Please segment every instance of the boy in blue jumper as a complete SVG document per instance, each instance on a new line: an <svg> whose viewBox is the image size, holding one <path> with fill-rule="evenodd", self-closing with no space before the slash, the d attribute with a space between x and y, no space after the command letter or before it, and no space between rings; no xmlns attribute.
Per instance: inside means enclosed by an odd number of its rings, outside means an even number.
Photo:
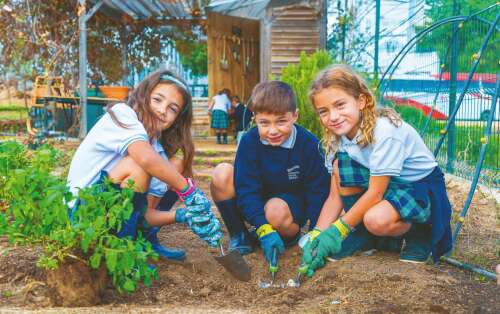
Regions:
<svg viewBox="0 0 500 314"><path fill-rule="evenodd" d="M305 129L295 124L298 117L295 95L288 84L277 81L259 83L252 92L252 102L248 108L254 113L257 126L244 135L237 150L234 166L226 163L219 164L214 170L211 186L211 193L225 223L231 238L229 250L237 250L243 255L252 252L250 237L244 221L256 227L256 233L266 258L270 262L275 248L281 255L286 246L295 244L300 234L300 229L309 220L311 229L314 228L324 202L328 196L330 184L328 172L324 165L319 139Z"/></svg>

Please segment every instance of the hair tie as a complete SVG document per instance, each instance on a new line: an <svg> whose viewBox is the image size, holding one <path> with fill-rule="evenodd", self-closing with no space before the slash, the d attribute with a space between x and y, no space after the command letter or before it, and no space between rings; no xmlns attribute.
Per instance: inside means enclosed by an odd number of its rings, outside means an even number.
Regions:
<svg viewBox="0 0 500 314"><path fill-rule="evenodd" d="M184 89L185 91L189 93L189 90L186 84L181 81L175 77L166 73L160 76L160 80L162 81L167 80L172 82Z"/></svg>
<svg viewBox="0 0 500 314"><path fill-rule="evenodd" d="M186 84L181 81L175 77L169 74L165 73L161 75L160 76L160 81L169 81L179 86L188 94L190 94L190 92ZM184 114L186 112L187 112L189 105L187 102L186 104L181 112L181 114Z"/></svg>

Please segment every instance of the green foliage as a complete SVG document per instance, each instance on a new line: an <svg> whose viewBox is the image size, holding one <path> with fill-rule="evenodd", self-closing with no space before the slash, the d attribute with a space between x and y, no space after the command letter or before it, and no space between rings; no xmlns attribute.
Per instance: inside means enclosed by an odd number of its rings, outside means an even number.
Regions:
<svg viewBox="0 0 500 314"><path fill-rule="evenodd" d="M207 75L208 68L207 46L206 42L199 43L195 41L190 40L186 41L187 40L180 41L180 40L176 42L176 47L180 54L181 65L182 64L184 68L190 69L193 75L198 76L202 76Z"/></svg>
<svg viewBox="0 0 500 314"><path fill-rule="evenodd" d="M360 28L361 21L365 18L368 11L374 4L374 0L358 0L350 5L346 0L345 2L337 1L331 1L325 2L330 6L328 10L336 12L336 16L328 16L328 23L331 28L327 40L327 50L335 53L334 57L336 62L348 64L356 68L360 68L367 69L367 64L363 60L362 56L367 56L367 49L374 40L372 33L373 31L368 26L364 29Z"/></svg>
<svg viewBox="0 0 500 314"><path fill-rule="evenodd" d="M458 122L455 127L455 153L458 160L466 162L469 166L474 166L479 158L479 154L482 144L480 139L484 134L485 128L484 124L476 125L460 125ZM492 169L496 169L500 168L499 162L500 158L500 134L492 134L490 137L484 162L483 167ZM421 111L415 108L406 106L396 106L395 108L400 114L404 120L413 126L416 130L421 130L425 125L427 118ZM431 119L424 135L423 136L426 143L432 151L440 136L440 132L445 126L446 121Z"/></svg>
<svg viewBox="0 0 500 314"><path fill-rule="evenodd" d="M308 94L309 88L317 73L328 65L333 63L333 58L327 51L318 51L308 57L303 51L300 57L300 62L297 64L290 64L282 70L281 80L291 86L295 92L297 97L297 102L299 113L299 118L298 123L309 130L318 137L321 137L322 133L322 129L316 113L309 99Z"/></svg>
<svg viewBox="0 0 500 314"><path fill-rule="evenodd" d="M12 10L0 10L0 60L1 58L0 71L14 74L18 77L29 79L46 73L64 77L67 86L74 84L74 78L78 76L78 62L79 34L77 13L80 9L76 1L59 0L45 1L27 1L5 0ZM166 26L164 22L155 18L135 20L124 15L117 18L112 18L102 10L98 10L87 22L87 45L89 75L93 81L112 83L119 82L127 71L134 70L138 74L145 69L157 67L166 59L161 49L180 40L195 45L202 33L201 23L202 19L194 19L187 25ZM203 52L199 47L195 47L195 52L186 64L189 68L193 64L193 72L199 71L203 57ZM128 69L124 69L121 62L124 43L128 43L127 60ZM87 13L91 6L87 1Z"/></svg>
<svg viewBox="0 0 500 314"><path fill-rule="evenodd" d="M457 68L458 72L466 72L470 71L474 56L479 50L482 42L486 35L489 24L473 19L459 24L458 37L458 45ZM416 52L428 52L437 51L445 72L449 72L450 68L451 48L450 48L453 31L452 23L440 27L428 34L417 43ZM425 14L427 18L424 25L416 28L417 32L421 31L440 20L449 17L454 16L453 5L454 0L426 0L426 7ZM494 66L498 64L498 57L494 48L498 43L499 32L497 31L490 39L488 46L483 54L477 69L477 73L495 73ZM470 15L496 3L496 0L463 0L459 2L459 15ZM481 14L478 16L485 21L492 22L499 10L492 9Z"/></svg>
<svg viewBox="0 0 500 314"><path fill-rule="evenodd" d="M134 193L132 182L128 187L120 191L113 189L110 182L89 187L81 190L78 197L80 204L71 222L68 215L68 202L74 200L66 185L65 180L50 174L63 154L49 146L43 146L32 153L16 142L0 142L0 177L4 187L1 191L0 198L7 206L0 214L0 235L7 235L10 244L41 245L45 253L38 260L38 266L49 269L54 269L68 257L82 260L93 268L105 265L117 289L122 292L132 292L141 280L148 286L157 275L156 270L148 267L148 259L157 257L150 244L141 237L136 240L128 238L119 238L113 234L120 230L123 221L128 219L133 210L132 199Z"/></svg>

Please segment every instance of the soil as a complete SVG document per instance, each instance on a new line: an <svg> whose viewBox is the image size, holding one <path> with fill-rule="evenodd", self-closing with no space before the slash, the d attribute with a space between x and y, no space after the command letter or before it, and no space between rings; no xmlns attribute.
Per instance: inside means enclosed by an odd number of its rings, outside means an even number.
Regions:
<svg viewBox="0 0 500 314"><path fill-rule="evenodd" d="M400 262L397 254L378 252L368 255L362 254L334 262L329 262L311 278L304 279L300 288L258 288L259 281L270 281L266 263L260 250L245 257L252 270L251 282L240 282L234 279L211 257L218 254L217 250L210 249L184 226L173 225L162 228L159 234L162 243L168 246L183 248L187 251L187 262L177 263L161 260L157 262L159 277L149 288L142 286L133 294L120 294L108 283L99 305L79 308L55 307L47 280L47 274L36 266L36 260L40 252L37 248L10 247L0 239L0 313L10 313L29 310L38 313L113 313L117 312L136 313L158 313L166 311L176 313L306 313L500 313L500 288L492 281L445 264L410 264ZM500 248L500 207L494 200L481 193L476 193L458 242L457 257L477 262L492 271L494 265L500 263L498 252ZM208 193L210 170L213 166L209 159L222 147L225 152L217 156L226 158L230 153L234 154L234 146L212 145L203 142L197 149L197 156L208 159L205 166L201 161L196 165L198 185ZM296 246L287 250L280 258L277 282L286 284L288 280L295 277L301 253ZM466 186L448 180L449 195L456 212L461 210L468 191Z"/></svg>

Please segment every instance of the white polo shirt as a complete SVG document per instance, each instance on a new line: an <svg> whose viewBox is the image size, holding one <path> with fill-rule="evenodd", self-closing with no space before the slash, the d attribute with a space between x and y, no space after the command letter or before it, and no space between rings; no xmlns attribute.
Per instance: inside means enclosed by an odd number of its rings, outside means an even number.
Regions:
<svg viewBox="0 0 500 314"><path fill-rule="evenodd" d="M230 107L231 107L231 103L227 95L223 93L223 94L213 96L214 106L213 104L212 110L221 110L227 113Z"/></svg>
<svg viewBox="0 0 500 314"><path fill-rule="evenodd" d="M418 133L412 126L403 121L400 127L398 127L391 123L388 118L382 117L377 118L374 133L374 142L368 145L364 148L357 144L356 136L352 141L342 135L339 147L339 151L346 152L351 158L370 170L370 176L392 176L408 182L415 182L429 175L438 164L433 155L427 147Z"/></svg>
<svg viewBox="0 0 500 314"><path fill-rule="evenodd" d="M149 141L147 133L143 125L138 119L136 112L130 107L124 103L115 104L111 109L119 121L127 127L125 128L121 127L112 120L109 113L105 113L101 119L95 124L78 148L72 160L68 175L67 183L72 194L77 196L79 189L86 187L94 183L98 180L102 170L109 171L126 155L128 146L136 141ZM150 186L149 193L160 197L166 190L166 184L156 179ZM166 159L166 155L162 147L157 141L153 141L152 146L158 152Z"/></svg>

